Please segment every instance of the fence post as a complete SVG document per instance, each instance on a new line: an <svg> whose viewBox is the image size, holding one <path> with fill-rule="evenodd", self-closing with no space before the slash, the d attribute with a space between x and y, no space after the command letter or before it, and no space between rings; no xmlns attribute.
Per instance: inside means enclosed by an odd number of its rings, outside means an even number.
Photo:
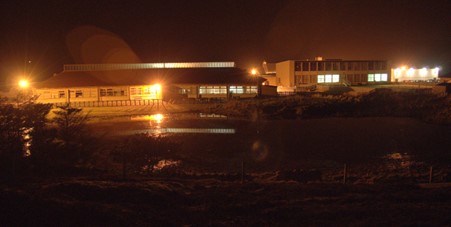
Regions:
<svg viewBox="0 0 451 227"><path fill-rule="evenodd" d="M243 184L245 180L245 164L244 160L242 160L241 165L241 184Z"/></svg>
<svg viewBox="0 0 451 227"><path fill-rule="evenodd" d="M431 184L433 180L433 166L430 166L429 173L429 184Z"/></svg>
<svg viewBox="0 0 451 227"><path fill-rule="evenodd" d="M347 170L348 172L347 168L348 168L346 163L345 165L344 163L343 174L343 184L346 184L347 178Z"/></svg>

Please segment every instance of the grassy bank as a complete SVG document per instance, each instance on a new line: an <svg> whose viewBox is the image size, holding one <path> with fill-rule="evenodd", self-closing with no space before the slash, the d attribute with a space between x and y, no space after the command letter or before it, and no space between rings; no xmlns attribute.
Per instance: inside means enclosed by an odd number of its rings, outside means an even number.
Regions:
<svg viewBox="0 0 451 227"><path fill-rule="evenodd" d="M105 178L60 178L62 179L22 183L15 185L2 185L0 192L0 223L7 226L162 226L181 226L202 225L225 226L271 226L275 225L290 226L334 226L338 225L355 226L413 225L446 226L451 225L451 192L447 186L424 187L411 185L333 185L303 184L291 181L246 183L226 182L215 179L189 180L177 179L135 179L128 181L116 181Z"/></svg>

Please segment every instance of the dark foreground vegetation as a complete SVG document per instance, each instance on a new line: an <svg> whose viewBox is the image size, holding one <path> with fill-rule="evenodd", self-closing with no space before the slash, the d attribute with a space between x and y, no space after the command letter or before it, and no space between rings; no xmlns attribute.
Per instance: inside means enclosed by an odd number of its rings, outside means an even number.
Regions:
<svg viewBox="0 0 451 227"><path fill-rule="evenodd" d="M225 226L302 226L306 225L323 226L351 225L356 226L397 226L402 225L447 226L451 224L451 192L448 187L427 188L415 185L388 185L384 184L370 185L310 184L287 181L275 182L257 182L241 184L237 182L226 182L213 179L194 180L178 179L135 179L127 181L119 181L109 178L62 178L58 179L22 182L16 184L2 185L0 192L0 222L6 226L180 226L202 225Z"/></svg>
<svg viewBox="0 0 451 227"><path fill-rule="evenodd" d="M206 172L201 160L181 151L183 144L168 137L154 137L144 134L111 138L97 134L93 135L86 123L89 117L79 109L66 106L53 110L50 105L36 104L29 100L12 104L3 98L0 104L0 223L5 226L58 225L70 226L91 225L99 226L184 225L382 225L450 225L451 201L450 181L451 177L450 166L443 165L433 171L424 163L419 164L406 158L404 154L395 154L390 163L370 166L351 166L344 185L344 168L336 163L329 163L325 169L284 169L252 172L252 162L232 167L233 171ZM242 101L232 101L209 109L213 112L242 117L257 121L264 119L296 119L334 117L366 117L383 116L412 117L436 124L449 125L451 113L451 97L409 93L399 94L383 90L364 96L296 96L283 98ZM212 159L213 153L202 153L202 160ZM441 154L442 159L448 158L450 154Z"/></svg>
<svg viewBox="0 0 451 227"><path fill-rule="evenodd" d="M239 100L220 105L212 110L217 113L222 113L229 116L237 116L254 118L259 117L269 119L300 119L313 118L336 117L407 117L416 118L427 122L439 124L451 124L451 96L447 95L437 95L428 93L410 92L395 92L389 89L376 89L375 91L365 95L326 95L322 94L310 95L298 95L279 98L244 101Z"/></svg>

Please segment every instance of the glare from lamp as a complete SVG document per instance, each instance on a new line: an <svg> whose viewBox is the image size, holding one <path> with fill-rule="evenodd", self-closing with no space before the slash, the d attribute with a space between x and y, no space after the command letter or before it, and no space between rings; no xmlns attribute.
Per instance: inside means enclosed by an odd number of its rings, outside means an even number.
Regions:
<svg viewBox="0 0 451 227"><path fill-rule="evenodd" d="M24 89L28 87L29 87L29 82L26 80L23 79L18 82L19 87Z"/></svg>

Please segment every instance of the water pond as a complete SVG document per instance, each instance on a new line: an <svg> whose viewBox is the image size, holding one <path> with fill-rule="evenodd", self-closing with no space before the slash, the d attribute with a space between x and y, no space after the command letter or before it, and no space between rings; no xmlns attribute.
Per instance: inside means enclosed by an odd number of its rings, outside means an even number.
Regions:
<svg viewBox="0 0 451 227"><path fill-rule="evenodd" d="M139 133L146 133L150 136L160 136L167 137L181 144L180 152L183 157L184 162L203 167L207 169L224 170L238 168L242 160L246 160L250 168L261 169L314 168L337 165L344 163L370 164L401 155L406 155L422 162L428 162L451 163L451 127L440 125L427 124L414 119L385 117L381 118L327 118L323 119L252 121L244 119L235 119L220 115L210 114L156 114L150 115L116 118L90 124L97 133L102 133L111 137L120 137L133 135Z"/></svg>

